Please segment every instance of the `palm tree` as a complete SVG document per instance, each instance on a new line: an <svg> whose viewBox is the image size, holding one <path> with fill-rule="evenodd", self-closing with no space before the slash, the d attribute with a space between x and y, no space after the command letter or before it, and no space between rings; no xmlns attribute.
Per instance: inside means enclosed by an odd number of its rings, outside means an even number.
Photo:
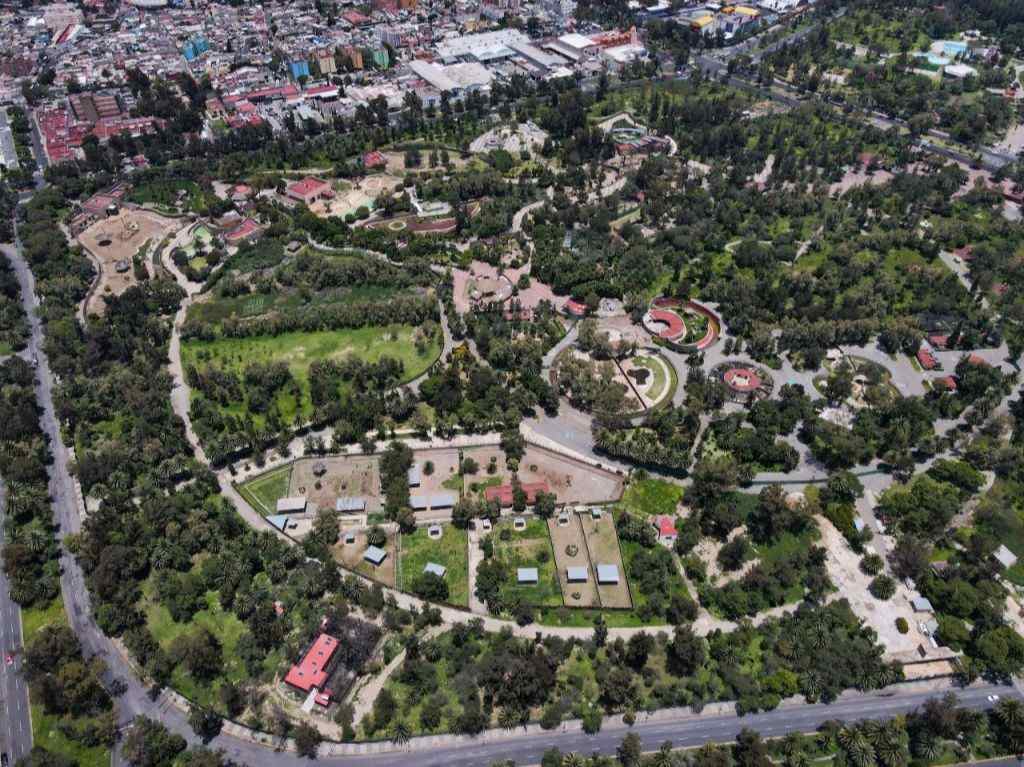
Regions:
<svg viewBox="0 0 1024 767"><path fill-rule="evenodd" d="M405 720L400 719L392 726L391 740L394 744L401 747L405 745L409 742L411 735L411 731L409 726Z"/></svg>
<svg viewBox="0 0 1024 767"><path fill-rule="evenodd" d="M1011 730L1020 727L1024 722L1024 706L1020 700L1007 698L998 703L995 710L995 715L1006 730Z"/></svg>
<svg viewBox="0 0 1024 767"><path fill-rule="evenodd" d="M571 752L564 755L562 763L563 767L585 767L586 760L583 756L575 752Z"/></svg>

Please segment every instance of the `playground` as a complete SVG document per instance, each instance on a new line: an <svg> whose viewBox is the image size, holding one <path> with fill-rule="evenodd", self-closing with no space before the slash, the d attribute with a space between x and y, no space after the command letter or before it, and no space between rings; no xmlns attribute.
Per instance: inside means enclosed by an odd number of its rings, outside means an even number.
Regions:
<svg viewBox="0 0 1024 767"><path fill-rule="evenodd" d="M332 199L318 200L310 206L310 210L316 215L324 218L332 216L344 217L350 213L354 215L359 208L364 207L371 211L374 211L376 199L383 193L392 193L396 187L401 185L402 181L399 177L386 174L376 174L349 182L334 182L335 195Z"/></svg>
<svg viewBox="0 0 1024 767"><path fill-rule="evenodd" d="M154 247L166 237L180 227L180 222L146 211L124 208L118 215L98 221L80 234L78 240L92 258L99 274L97 283L87 300L86 313L101 313L104 307L103 295L115 296L120 295L137 282L134 274L132 259L148 243Z"/></svg>

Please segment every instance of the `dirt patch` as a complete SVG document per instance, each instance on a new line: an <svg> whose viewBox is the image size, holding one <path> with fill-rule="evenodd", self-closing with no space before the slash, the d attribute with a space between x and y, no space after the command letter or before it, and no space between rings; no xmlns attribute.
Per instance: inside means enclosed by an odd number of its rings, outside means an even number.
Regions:
<svg viewBox="0 0 1024 767"><path fill-rule="evenodd" d="M608 503L622 498L623 478L617 474L570 459L559 454L530 444L520 462L519 477L522 483L546 481L559 503L580 504Z"/></svg>
<svg viewBox="0 0 1024 767"><path fill-rule="evenodd" d="M397 560L396 535L394 531L387 531L387 541L381 548L387 552L387 556L380 565L375 566L365 560L364 555L367 548L366 531L358 531L355 536L355 543L345 544L343 535L341 541L333 547L332 552L337 562L344 567L387 586L394 587L396 580L396 564Z"/></svg>
<svg viewBox="0 0 1024 767"><path fill-rule="evenodd" d="M88 252L98 268L99 276L85 307L86 313L101 314L106 306L102 296L118 296L137 283L134 274L132 259L148 242L152 249L180 226L180 222L165 218L151 212L125 208L117 215L98 221L78 235L78 241Z"/></svg>
<svg viewBox="0 0 1024 767"><path fill-rule="evenodd" d="M553 546L559 580L565 605L569 607L596 607L600 605L596 581L596 572L589 560L587 547L579 515L569 512L567 524L560 522L560 514L548 520L548 526ZM586 571L586 580L581 582L569 582L567 570L571 567L583 567Z"/></svg>
<svg viewBox="0 0 1024 767"><path fill-rule="evenodd" d="M289 496L305 496L308 502L319 508L334 509L338 497L360 497L366 499L366 510L371 513L383 509L383 501L377 456L336 456L319 458L305 458L294 461L288 492Z"/></svg>
<svg viewBox="0 0 1024 767"><path fill-rule="evenodd" d="M919 646L932 650L930 639L921 632L918 623L932 617L925 614L915 614L910 603L911 593L902 582L897 581L897 591L891 599L884 601L875 599L867 589L873 578L859 570L859 555L851 549L843 537L830 521L818 516L817 521L822 534L822 544L827 550L827 567L829 575L838 590L836 598L845 597L856 614L878 634L879 641L885 646L887 656L914 653ZM900 634L895 625L897 617L905 618L910 628L907 634Z"/></svg>
<svg viewBox="0 0 1024 767"><path fill-rule="evenodd" d="M580 520L594 572L599 564L611 564L617 567L621 576L619 584L601 584L597 585L601 606L605 608L631 608L632 603L628 584L624 576L625 572L614 522L610 514L604 514L596 520L589 512L580 515Z"/></svg>

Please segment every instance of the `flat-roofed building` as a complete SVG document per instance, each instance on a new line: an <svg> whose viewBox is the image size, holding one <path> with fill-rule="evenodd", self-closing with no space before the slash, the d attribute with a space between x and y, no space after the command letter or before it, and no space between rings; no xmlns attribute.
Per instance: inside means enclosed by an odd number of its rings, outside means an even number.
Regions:
<svg viewBox="0 0 1024 767"><path fill-rule="evenodd" d="M277 514L302 513L307 510L307 498L300 496L286 497L278 499L276 506Z"/></svg>
<svg viewBox="0 0 1024 767"><path fill-rule="evenodd" d="M424 573L431 573L441 578L444 578L446 571L446 567L437 563L429 562L424 566Z"/></svg>
<svg viewBox="0 0 1024 767"><path fill-rule="evenodd" d="M364 512L367 506L365 498L359 497L339 497L336 501L335 508L336 512L343 513Z"/></svg>
<svg viewBox="0 0 1024 767"><path fill-rule="evenodd" d="M618 584L620 581L619 571L617 565L611 564L598 564L596 568L597 570L597 579L599 584L614 585Z"/></svg>
<svg viewBox="0 0 1024 767"><path fill-rule="evenodd" d="M458 500L458 495L453 492L436 492L438 493L418 494L414 494L410 496L410 506L414 511L437 510L443 510L453 508Z"/></svg>
<svg viewBox="0 0 1024 767"><path fill-rule="evenodd" d="M588 579L588 571L586 566L572 566L567 568L566 575L568 583L577 583L586 582Z"/></svg>
<svg viewBox="0 0 1024 767"><path fill-rule="evenodd" d="M517 568L517 582L521 584L537 584L539 580L538 568Z"/></svg>

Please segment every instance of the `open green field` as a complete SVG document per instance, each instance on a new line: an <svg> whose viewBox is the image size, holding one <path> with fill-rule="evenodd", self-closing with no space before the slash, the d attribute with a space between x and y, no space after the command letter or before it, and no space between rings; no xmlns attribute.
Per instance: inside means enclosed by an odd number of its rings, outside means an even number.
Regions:
<svg viewBox="0 0 1024 767"><path fill-rule="evenodd" d="M68 738L59 730L60 716L45 714L42 705L30 704L31 714L33 745L42 747L53 754L59 755L82 767L109 767L111 758L110 751L103 747L88 747ZM42 628L52 625L66 625L67 621L61 598L57 598L44 607L35 607L22 609L22 629L24 645L28 645Z"/></svg>
<svg viewBox="0 0 1024 767"><path fill-rule="evenodd" d="M153 581L147 581L143 588L144 599L140 607L145 615L148 627L159 644L166 650L179 635L192 631L201 626L209 630L221 643L224 662L223 676L206 683L195 679L181 666L175 669L170 685L178 692L201 705L219 710L221 706L217 695L222 679L238 682L250 679L243 662L236 651L238 640L246 630L245 625L231 612L226 612L221 608L217 592L211 591L206 594L207 608L196 613L191 622L186 624L174 621L167 609L155 599ZM274 652L266 661L265 668L273 668L281 664L280 652Z"/></svg>
<svg viewBox="0 0 1024 767"><path fill-rule="evenodd" d="M415 328L403 325L311 332L295 332L278 335L246 338L223 338L210 341L190 340L182 343L182 363L186 369L191 365L201 368L211 364L240 375L250 363L285 362L301 389L301 396L297 398L286 388L278 392L275 402L284 423L292 423L297 413L306 421L311 417L313 409L309 391L308 370L313 361L330 359L341 360L351 355L372 364L384 357L397 358L404 366L404 381L411 380L427 370L441 353L440 339L434 338L421 355L416 349L414 341ZM236 403L225 409L235 414L241 414L247 411L246 403Z"/></svg>
<svg viewBox="0 0 1024 767"><path fill-rule="evenodd" d="M422 574L427 563L435 563L446 567L445 579L449 588L449 603L459 606L469 606L468 532L457 528L452 525L442 525L442 537L436 540L429 538L426 527L419 527L411 534L401 536L398 585L400 589L409 591L417 578Z"/></svg>
<svg viewBox="0 0 1024 767"><path fill-rule="evenodd" d="M23 644L28 645L40 629L50 625L60 625L68 623L66 617L61 599L57 598L45 607L39 607L23 608L21 612L22 624Z"/></svg>
<svg viewBox="0 0 1024 767"><path fill-rule="evenodd" d="M642 516L651 516L664 514L675 515L679 504L682 500L684 492L681 486L666 481L655 479L647 479L631 482L626 489L620 502L622 507L631 514Z"/></svg>
<svg viewBox="0 0 1024 767"><path fill-rule="evenodd" d="M258 511L264 516L275 515L277 501L287 495L289 486L292 464L290 463L285 466L267 472L237 486L239 493Z"/></svg>
<svg viewBox="0 0 1024 767"><path fill-rule="evenodd" d="M52 754L61 756L79 767L108 767L111 763L111 755L109 750L101 746L87 747L63 735L58 728L61 717L44 713L42 705L30 705L33 735L33 747L43 747Z"/></svg>
<svg viewBox="0 0 1024 767"><path fill-rule="evenodd" d="M539 606L562 606L563 600L556 570L556 565L546 522L538 518L528 518L525 530L515 531L510 520L500 523L491 534L494 545L494 556L505 563L509 573L507 585L502 588L502 596L509 600L517 598L528 604ZM517 584L516 572L519 567L534 567L538 569L538 583L533 585ZM503 531L507 531L508 540L502 540Z"/></svg>

